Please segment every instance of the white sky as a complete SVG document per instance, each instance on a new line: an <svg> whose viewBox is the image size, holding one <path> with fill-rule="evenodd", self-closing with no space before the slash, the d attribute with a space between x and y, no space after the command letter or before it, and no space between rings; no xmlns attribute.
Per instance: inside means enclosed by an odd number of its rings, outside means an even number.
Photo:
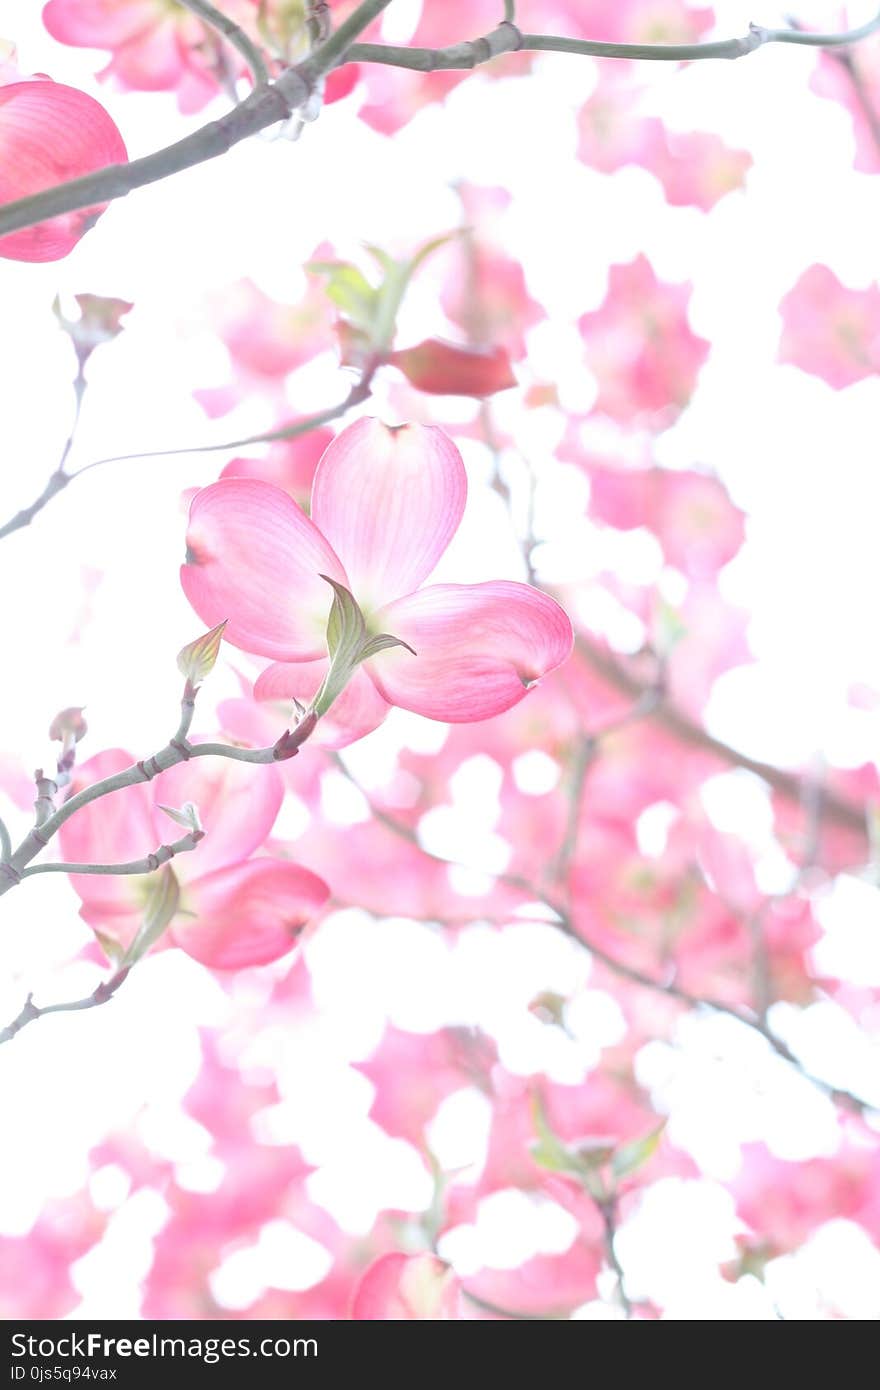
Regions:
<svg viewBox="0 0 880 1390"><path fill-rule="evenodd" d="M576 162L573 114L595 80L592 62L550 56L527 83L472 79L389 142L354 120L348 103L328 109L298 144L262 139L113 207L66 261L43 267L0 261L0 367L5 449L0 471L0 516L29 501L53 466L69 426L71 359L49 311L56 292L116 294L137 304L122 341L96 358L75 459L231 437L264 423L257 407L211 425L189 392L223 373L223 350L206 338L174 336L211 291L247 274L277 297L297 295L301 264L325 238L345 254L366 240L401 250L457 223L453 177L511 188L507 249L526 264L530 288L551 316L530 338L530 361L578 409L580 351L572 324L604 297L607 266L646 250L660 279L693 281L692 327L714 344L692 408L660 444L662 462L715 467L750 518L747 546L723 578L725 596L756 611L750 635L757 662L722 679L711 704L712 729L755 755L786 763L824 754L851 764L875 756L879 716L848 711L845 692L856 680L880 688L877 421L880 381L839 392L776 362L779 300L810 263L825 261L847 285L865 286L875 277L880 181L852 171L853 142L846 113L809 93L810 53L774 47L738 63L654 71L649 108L682 129L713 130L754 156L747 194L730 195L710 215L667 207L654 180L641 169L601 177ZM165 740L178 696L174 654L198 629L178 587L183 489L214 479L223 455L126 464L89 474L27 530L0 544L4 666L0 744L34 765L46 759L45 729L54 711L72 702L88 705L91 749L118 744L144 751ZM573 1080L616 1035L613 1004L586 1011L579 1039L558 1050L524 1027L511 997L478 1007L480 971L496 990L500 964L536 990L579 985L584 963L548 930L521 928L447 949L428 929L343 916L321 931L309 956L325 1018L307 1095L301 1095L301 1038L273 1055L286 1095L302 1101L296 1139L322 1171L314 1194L351 1227L365 1229L384 1203L417 1209L428 1199L421 1164L365 1121L370 1096L346 1064L373 1048L386 1018L423 1030L463 1013L493 1030L517 1067ZM728 1021L686 1022L674 1046L656 1043L641 1061L674 1137L695 1153L707 1180L655 1187L625 1234L624 1256L633 1291L660 1299L670 1317L744 1319L817 1316L825 1294L853 1317L880 1317L880 1255L846 1222L826 1228L804 1254L773 1268L773 1300L756 1284L725 1285L715 1265L732 1254L733 1204L714 1180L730 1177L739 1141L762 1136L779 1153L827 1153L834 1144L832 1108ZM174 952L147 963L126 986L124 1006L40 1023L0 1055L3 1110L10 1121L0 1184L0 1230L25 1230L45 1198L82 1185L86 1152L106 1131L137 1121L196 1184L212 1181L200 1135L175 1117L197 1063L196 1025L228 1018L231 1003L206 972ZM91 967L61 968L82 938L67 885L39 878L6 902L0 1018L14 1015L27 988L46 1000L93 987ZM134 156L175 137L184 128L170 97L114 94L89 82L100 56L53 45L42 32L33 0L5 0L0 29L18 43L21 66L96 92L114 114ZM138 1277L162 1209L141 1199L119 1205L111 1233L77 1273L82 1315L135 1316ZM877 986L878 891L848 878L826 900L824 962ZM588 579L598 568L588 525L571 517L584 486L568 469L548 469L542 499L547 576ZM486 543L490 500L474 487L471 512L445 568L460 581L520 574L510 539ZM803 1039L866 1094L878 1070L866 1044L814 1009ZM234 1307L292 1263L289 1241L274 1230L240 1266L218 1273L215 1294ZM503 1265L523 1257L504 1235L527 1220L501 1209L454 1251L464 1269L476 1250ZM306 410L340 395L340 378L329 360L290 399ZM784 17L731 1L715 6L724 36ZM437 1139L457 1163L465 1133L479 1150L480 1117L467 1109ZM477 861L493 825L478 807L464 831ZM569 1238L551 1213L526 1250ZM83 624L83 567L103 572ZM752 796L721 798L736 822L755 814ZM802 4L803 20L834 23L834 5ZM374 1156L356 1175L342 1153ZM539 452L553 442L533 427L527 443ZM400 737L418 736L418 720L399 720ZM636 568L645 562L637 545L619 554ZM407 0L397 0L388 21L404 24ZM430 279L410 315L414 326L430 292ZM163 1035L154 1032L156 998L163 998ZM874 6L850 6L855 23ZM107 1177L107 1203L121 1199Z"/></svg>

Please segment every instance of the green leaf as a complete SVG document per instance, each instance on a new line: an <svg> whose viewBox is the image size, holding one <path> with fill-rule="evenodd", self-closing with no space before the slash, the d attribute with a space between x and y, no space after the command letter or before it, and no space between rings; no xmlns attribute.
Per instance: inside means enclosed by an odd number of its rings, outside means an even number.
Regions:
<svg viewBox="0 0 880 1390"><path fill-rule="evenodd" d="M173 808L158 802L158 807L176 823L191 832L202 832L203 828L200 822L198 810L194 804L186 801L180 809Z"/></svg>
<svg viewBox="0 0 880 1390"><path fill-rule="evenodd" d="M665 659L669 657L678 643L686 636L688 629L679 612L670 604L661 598L657 603L651 624L652 643L659 657Z"/></svg>
<svg viewBox="0 0 880 1390"><path fill-rule="evenodd" d="M532 1118L538 1140L531 1148L532 1157L539 1165L553 1171L565 1173L578 1179L586 1191L598 1201L606 1197L606 1187L600 1171L611 1156L613 1148L605 1139L582 1140L575 1146L565 1144L551 1130L539 1095L536 1091L532 1096Z"/></svg>
<svg viewBox="0 0 880 1390"><path fill-rule="evenodd" d="M120 966L132 967L143 957L161 936L177 912L180 900L179 885L173 870L165 864L153 877L141 926L121 961Z"/></svg>
<svg viewBox="0 0 880 1390"><path fill-rule="evenodd" d="M392 349L399 311L410 282L418 269L433 252L459 233L455 231L432 239L420 246L411 258L398 261L376 244L367 244L365 249L376 263L380 273L379 283L374 287L358 267L348 262L314 261L307 266L308 270L326 277L326 291L329 298L338 308L346 326L347 360L352 357L352 350L356 345L362 357L386 353Z"/></svg>
<svg viewBox="0 0 880 1390"><path fill-rule="evenodd" d="M543 1168L552 1171L570 1171L570 1164L565 1153L561 1154L555 1147L536 1141L529 1145L529 1151L533 1161Z"/></svg>
<svg viewBox="0 0 880 1390"><path fill-rule="evenodd" d="M410 278L435 251L454 240L462 234L462 229L457 228L447 233L441 234L425 242L414 254L407 265Z"/></svg>
<svg viewBox="0 0 880 1390"><path fill-rule="evenodd" d="M214 668L219 652L224 630L228 620L225 620L183 648L179 653L177 659L178 668L192 687L196 687L202 683Z"/></svg>
<svg viewBox="0 0 880 1390"><path fill-rule="evenodd" d="M373 257L384 274L388 274L392 270L396 263L392 257L380 247L374 244L368 243L364 243L365 248L369 254Z"/></svg>
<svg viewBox="0 0 880 1390"><path fill-rule="evenodd" d="M632 1175L650 1159L658 1148L667 1122L664 1120L646 1135L641 1138L621 1146L617 1149L612 1158L612 1174L617 1181Z"/></svg>
<svg viewBox="0 0 880 1390"><path fill-rule="evenodd" d="M99 945L114 968L118 968L121 964L126 953L120 943L113 938L92 928Z"/></svg>
<svg viewBox="0 0 880 1390"><path fill-rule="evenodd" d="M359 664L382 650L396 646L403 646L412 651L405 642L388 634L368 635L364 616L355 598L345 586L326 575L321 575L332 588L334 594L327 625L327 641L330 665L321 686L312 703L312 711L319 717L323 716L345 687Z"/></svg>
<svg viewBox="0 0 880 1390"><path fill-rule="evenodd" d="M592 1139L580 1140L571 1150L573 1159L577 1162L578 1171L584 1173L596 1173L611 1159L615 1151L614 1144L606 1139Z"/></svg>
<svg viewBox="0 0 880 1390"><path fill-rule="evenodd" d="M348 262L310 262L307 268L311 271L327 277L326 293L345 318L360 329L371 330L375 320L380 291L370 285L363 273L355 266Z"/></svg>
<svg viewBox="0 0 880 1390"><path fill-rule="evenodd" d="M327 623L327 641L330 665L320 688L313 701L312 708L319 717L324 715L349 681L361 658L360 653L366 639L366 623L357 601L346 587L326 575L322 575L326 582L332 586L334 597Z"/></svg>
<svg viewBox="0 0 880 1390"><path fill-rule="evenodd" d="M334 595L327 626L327 638L328 650L331 658L336 658L339 653L345 656L356 653L364 643L366 636L366 624L359 606L350 591L343 585L325 575L320 575L332 587Z"/></svg>
<svg viewBox="0 0 880 1390"><path fill-rule="evenodd" d="M393 636L389 634L379 634L367 639L361 647L360 661L366 660L384 650L395 647L403 647L413 655L417 655L414 649L402 639Z"/></svg>

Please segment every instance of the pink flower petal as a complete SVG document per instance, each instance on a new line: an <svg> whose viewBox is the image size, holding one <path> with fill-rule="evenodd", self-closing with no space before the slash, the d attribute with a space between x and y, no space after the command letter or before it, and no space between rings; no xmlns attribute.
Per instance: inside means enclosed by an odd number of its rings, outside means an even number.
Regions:
<svg viewBox="0 0 880 1390"><path fill-rule="evenodd" d="M301 929L321 908L329 895L327 884L309 871L289 861L259 858L215 872L187 886L184 908L195 915L185 918L178 916L169 932L174 943L199 962L216 969L234 969L263 964L279 958L291 950Z"/></svg>
<svg viewBox="0 0 880 1390"><path fill-rule="evenodd" d="M45 78L0 86L0 203L11 202L44 190L52 186L127 159L126 147L114 122L101 105L85 93ZM102 205L66 214L0 238L0 257L33 262L53 261L67 255L103 209Z"/></svg>
<svg viewBox="0 0 880 1390"><path fill-rule="evenodd" d="M459 1284L451 1268L438 1258L430 1254L408 1255L394 1251L378 1258L367 1268L354 1293L351 1316L353 1320L446 1320L458 1318Z"/></svg>
<svg viewBox="0 0 880 1390"><path fill-rule="evenodd" d="M508 354L503 345L484 350L465 348L431 337L407 349L394 352L389 359L419 391L436 394L455 394L477 397L485 397L517 385Z"/></svg>
<svg viewBox="0 0 880 1390"><path fill-rule="evenodd" d="M345 564L353 594L363 608L371 610L417 588L432 571L459 525L466 501L467 479L461 457L452 441L439 429L417 425L391 429L375 419L363 418L344 430L328 448L317 468L312 491L311 517Z"/></svg>
<svg viewBox="0 0 880 1390"><path fill-rule="evenodd" d="M274 765L258 766L221 758L202 758L179 764L160 775L152 784L154 803L154 844L178 838L183 833L160 808L163 804L178 809L186 802L195 803L206 835L195 850L173 863L178 878L195 879L245 859L265 842L275 821L283 799L284 789L279 769Z"/></svg>
<svg viewBox="0 0 880 1390"><path fill-rule="evenodd" d="M322 717L310 742L326 748L342 748L371 732L383 722L389 707L367 675L359 668L326 715ZM258 701L291 703L294 698L307 705L319 688L328 667L327 660L306 663L276 663L268 667L258 678L254 687L254 695Z"/></svg>
<svg viewBox="0 0 880 1390"><path fill-rule="evenodd" d="M48 0L42 15L44 25L53 38L63 43L98 48L113 48L126 42L157 24L159 9L154 0L90 0Z"/></svg>
<svg viewBox="0 0 880 1390"><path fill-rule="evenodd" d="M187 561L180 571L185 595L208 627L228 618L225 639L243 650L278 660L309 660L326 652L325 631L332 595L322 573L348 585L346 574L329 544L293 500L275 485L251 479L224 479L198 492L192 504L187 535Z"/></svg>
<svg viewBox="0 0 880 1390"><path fill-rule="evenodd" d="M433 585L387 606L375 618L381 629L405 640L418 655L399 648L388 649L369 661L367 670L388 702L438 720L455 723L487 719L515 705L534 683L564 662L572 650L573 632L567 615L551 597L523 583L501 581L472 585Z"/></svg>

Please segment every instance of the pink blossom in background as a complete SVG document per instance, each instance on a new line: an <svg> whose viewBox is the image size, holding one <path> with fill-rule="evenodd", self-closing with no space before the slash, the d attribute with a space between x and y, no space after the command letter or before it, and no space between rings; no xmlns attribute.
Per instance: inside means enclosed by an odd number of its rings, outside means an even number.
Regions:
<svg viewBox="0 0 880 1390"><path fill-rule="evenodd" d="M187 562L180 570L184 591L201 618L211 626L228 618L227 640L244 650L288 663L323 657L330 594L322 573L350 588L364 612L370 633L390 632L414 649L382 651L363 666L384 700L441 721L462 722L488 718L517 703L531 686L566 660L573 642L570 621L556 602L531 586L508 581L418 588L431 573L461 522L468 484L461 458L451 441L438 429L410 425L394 430L367 418L345 429L327 450L315 474L309 519L286 494L268 484L228 478L201 491L193 501L187 535Z"/></svg>
<svg viewBox="0 0 880 1390"><path fill-rule="evenodd" d="M880 53L876 44L867 44L859 48L858 55L852 51L834 52L830 50L819 53L810 83L811 89L821 97L838 103L843 106L850 118L855 145L854 169L867 174L880 173L880 153L871 114L880 93ZM845 64L851 64L858 81L853 81Z"/></svg>
<svg viewBox="0 0 880 1390"><path fill-rule="evenodd" d="M829 266L817 264L805 271L779 305L783 326L778 359L819 377L838 390L876 374L880 369L880 288L874 285L862 290L844 287Z"/></svg>
<svg viewBox="0 0 880 1390"><path fill-rule="evenodd" d="M332 306L314 280L293 304L271 298L248 278L230 285L223 294L207 299L202 314L186 328L216 333L228 351L231 369L230 380L197 388L192 394L212 419L228 412L242 401L260 397L268 402L279 419L290 416L284 384L288 375L324 351L335 349ZM312 440L288 441L309 448Z"/></svg>
<svg viewBox="0 0 880 1390"><path fill-rule="evenodd" d="M688 317L690 286L660 283L647 257L641 254L632 263L613 265L609 271L607 295L599 309L584 314L579 321L587 367L598 383L598 396L593 410L627 426L640 416L653 416L656 424L671 423L688 402L696 384L697 375L708 354L710 344L691 330Z"/></svg>
<svg viewBox="0 0 880 1390"><path fill-rule="evenodd" d="M657 117L640 115L639 104L642 93L626 67L608 65L600 69L598 84L581 109L578 120L578 156L589 167L608 174L628 166L641 166L660 182L667 202L674 206L695 206L707 212L727 193L741 186L753 159L747 152L730 150L717 135L701 131L674 131Z"/></svg>
<svg viewBox="0 0 880 1390"><path fill-rule="evenodd" d="M587 465L590 481L590 514L623 531L644 525L659 538L668 562L694 578L711 578L738 553L745 536L744 515L732 502L723 484L716 478L690 470L650 469L630 469Z"/></svg>
<svg viewBox="0 0 880 1390"><path fill-rule="evenodd" d="M545 318L545 311L528 290L523 265L504 250L503 214L511 199L506 190L463 183L456 187L465 220L464 235L451 243L447 256L447 267L441 292L441 303L447 317L463 331L469 344L486 348L504 348L515 361L526 356L526 332Z"/></svg>
<svg viewBox="0 0 880 1390"><path fill-rule="evenodd" d="M566 32L575 37L598 39L609 42L655 43L687 43L699 41L715 20L713 9L704 6L684 4L679 0L620 0L611 7L603 0L548 0L545 4L541 6L555 17L564 16Z"/></svg>
<svg viewBox="0 0 880 1390"><path fill-rule="evenodd" d="M111 60L99 75L123 90L146 91L175 91L181 112L199 112L222 88L227 74L237 78L245 73L244 63L234 51L230 54L219 34L182 6L163 0L49 0L43 10L43 21L50 34L62 44L110 50ZM258 0L224 0L223 13L257 39ZM337 100L351 91L357 79L356 64L328 78L325 101ZM267 24L278 24L283 37L286 17L283 0L270 0L264 11ZM300 34L301 51L291 54L292 59L305 56L305 30Z"/></svg>

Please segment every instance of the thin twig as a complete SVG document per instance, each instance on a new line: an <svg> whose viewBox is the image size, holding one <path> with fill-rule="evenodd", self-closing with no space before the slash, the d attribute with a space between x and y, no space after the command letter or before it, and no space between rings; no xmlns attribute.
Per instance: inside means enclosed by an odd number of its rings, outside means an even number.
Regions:
<svg viewBox="0 0 880 1390"><path fill-rule="evenodd" d="M580 825L582 801L588 773L598 752L598 745L594 736L584 733L576 742L568 763L567 811L566 824L557 854L548 860L544 877L548 883L564 880L570 865L577 843Z"/></svg>
<svg viewBox="0 0 880 1390"><path fill-rule="evenodd" d="M201 453L229 451L257 444L268 443L296 438L332 422L369 398L376 369L375 364L369 372L362 375L353 385L343 400L331 407L261 433L217 443L143 451L98 459L78 470L70 479L77 478L94 469L116 463L136 461L148 458L158 458Z"/></svg>
<svg viewBox="0 0 880 1390"><path fill-rule="evenodd" d="M244 60L252 76L254 87L258 87L268 84L270 78L269 71L259 48L242 29L227 16L206 0L178 0L183 6L224 37L231 46L235 48Z"/></svg>
<svg viewBox="0 0 880 1390"><path fill-rule="evenodd" d="M50 1013L81 1011L101 1006L109 1001L124 982L130 972L130 967L125 967L101 984L89 995L81 999L44 1006L33 1005L33 996L29 995L19 1015L7 1026L0 1031L0 1044L11 1041L25 1026Z"/></svg>
<svg viewBox="0 0 880 1390"><path fill-rule="evenodd" d="M44 508L59 489L94 469L118 463L132 462L149 458L167 458L192 454L229 451L253 445L297 438L338 419L371 396L372 382L378 363L373 363L354 383L343 400L331 407L261 433L237 439L210 444L142 451L122 455L110 456L95 460L71 474L63 474L63 481L49 489L48 485L35 504L19 513L0 529L0 539L29 524ZM50 484L59 475L53 474Z"/></svg>
<svg viewBox="0 0 880 1390"><path fill-rule="evenodd" d="M617 1232L618 1204L617 1196L613 1194L601 1199L594 1199L603 1221L606 1257L616 1277L618 1295L626 1320L632 1319L634 1309L627 1290L624 1271L616 1251L615 1243Z"/></svg>
<svg viewBox="0 0 880 1390"><path fill-rule="evenodd" d="M153 852L139 860L106 864L61 862L39 864L24 868L21 872L22 879L42 873L61 872L70 874L127 876L153 873L178 854L193 851L204 837L204 831L194 830L172 843L161 845Z"/></svg>
<svg viewBox="0 0 880 1390"><path fill-rule="evenodd" d="M53 498L69 484L73 476L66 471L66 464L74 444L87 385L84 375L85 358L78 357L77 373L73 383L75 401L72 422L58 462L40 494L30 505L22 509L0 528L0 540L18 530L30 524L33 520Z"/></svg>

